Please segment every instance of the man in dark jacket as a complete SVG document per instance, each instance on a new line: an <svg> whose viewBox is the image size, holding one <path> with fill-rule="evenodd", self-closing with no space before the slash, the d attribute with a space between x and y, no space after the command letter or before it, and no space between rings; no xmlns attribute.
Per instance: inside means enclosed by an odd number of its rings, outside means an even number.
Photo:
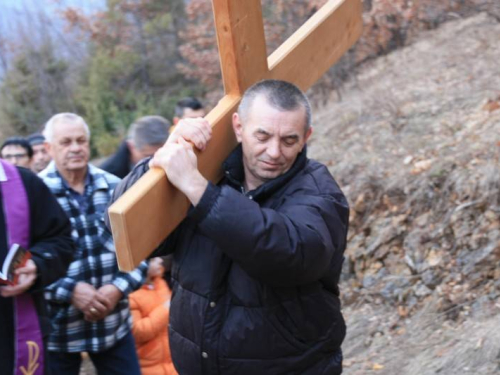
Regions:
<svg viewBox="0 0 500 375"><path fill-rule="evenodd" d="M15 167L0 160L0 265L4 262L9 249L13 244L19 244L30 250L32 257L24 267L19 268L19 283L14 286L0 286L0 361L2 374L25 373L39 375L47 372L45 343L50 329L50 322L47 315L43 293L44 287L52 283L65 274L74 252L74 244L71 238L71 227L68 219L47 187L37 176L27 169Z"/></svg>
<svg viewBox="0 0 500 375"><path fill-rule="evenodd" d="M341 314L338 284L346 241L349 208L346 199L325 166L306 157L306 142L312 132L310 106L306 97L297 87L282 81L267 80L256 84L245 93L237 113L233 114L233 129L240 144L224 164L225 177L217 186L209 182L197 170L197 159L188 141L203 149L211 134L208 125L200 120L198 126L179 126L151 161L150 166L164 168L169 180L186 195L192 204L187 217L153 255L174 253L172 276L174 292L171 304L169 333L173 361L180 374L339 374L342 370L341 344L345 335L345 324ZM117 189L118 195L148 169L143 161Z"/></svg>
<svg viewBox="0 0 500 375"><path fill-rule="evenodd" d="M168 120L160 116L146 116L138 119L130 126L127 137L120 145L116 153L107 158L100 166L100 168L120 178L125 177L138 162L144 158L152 156L166 141L168 137L171 124Z"/></svg>

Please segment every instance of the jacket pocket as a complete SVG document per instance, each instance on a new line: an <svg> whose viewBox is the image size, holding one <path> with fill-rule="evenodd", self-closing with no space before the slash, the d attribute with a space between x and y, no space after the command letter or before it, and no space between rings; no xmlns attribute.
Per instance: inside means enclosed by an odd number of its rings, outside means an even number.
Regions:
<svg viewBox="0 0 500 375"><path fill-rule="evenodd" d="M273 309L265 308L250 308L239 306L231 306L222 328L219 341L219 352L222 358L243 359L273 359L294 356L304 352L308 347L295 339L291 333L283 326L277 318Z"/></svg>
<svg viewBox="0 0 500 375"><path fill-rule="evenodd" d="M339 346L343 340L345 335L345 324L340 311L340 303L337 297L323 289L307 295L300 296L296 299L290 301L282 302L279 310L276 315L284 328L290 333L294 340L304 346L309 347L314 344L325 341L332 341L332 347Z"/></svg>

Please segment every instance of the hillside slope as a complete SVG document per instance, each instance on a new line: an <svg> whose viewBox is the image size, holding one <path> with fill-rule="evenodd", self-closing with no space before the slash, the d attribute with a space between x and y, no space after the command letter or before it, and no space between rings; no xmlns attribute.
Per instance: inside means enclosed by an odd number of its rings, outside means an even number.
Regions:
<svg viewBox="0 0 500 375"><path fill-rule="evenodd" d="M352 207L350 232L342 285L344 308L348 323L348 335L344 347L347 374L381 373L388 374L486 374L499 372L500 334L497 328L500 318L494 317L500 310L500 271L497 267L500 256L500 22L484 13L473 17L449 22L435 30L424 33L409 46L366 64L343 90L342 101L332 101L316 113L314 133L309 150L310 156L327 164L349 198Z"/></svg>

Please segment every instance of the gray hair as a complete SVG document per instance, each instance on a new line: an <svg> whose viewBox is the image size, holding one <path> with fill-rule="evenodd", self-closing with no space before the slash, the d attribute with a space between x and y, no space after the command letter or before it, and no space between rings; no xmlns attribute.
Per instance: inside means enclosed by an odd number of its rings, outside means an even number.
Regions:
<svg viewBox="0 0 500 375"><path fill-rule="evenodd" d="M64 121L75 123L81 123L84 127L87 135L90 140L90 130L87 124L84 119L80 116L73 113L60 113L51 117L47 122L42 133L45 138L46 142L51 143L53 140L53 133L54 133L53 129L55 124L59 122Z"/></svg>
<svg viewBox="0 0 500 375"><path fill-rule="evenodd" d="M238 108L238 113L242 121L247 121L251 106L255 98L260 95L264 95L267 101L272 107L282 111L292 111L301 107L305 107L305 132L311 127L311 108L309 100L306 96L298 87L291 83L279 80L264 80L255 84L248 89L245 92Z"/></svg>
<svg viewBox="0 0 500 375"><path fill-rule="evenodd" d="M140 150L145 146L150 145L152 146L163 145L167 139L169 134L170 122L166 119L160 116L146 116L138 119L130 126L127 138L133 143L136 148Z"/></svg>

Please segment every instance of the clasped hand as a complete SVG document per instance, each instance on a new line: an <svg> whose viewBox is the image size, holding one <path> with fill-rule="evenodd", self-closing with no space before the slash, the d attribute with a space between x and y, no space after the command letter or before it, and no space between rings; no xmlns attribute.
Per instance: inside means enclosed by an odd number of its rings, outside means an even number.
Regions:
<svg viewBox="0 0 500 375"><path fill-rule="evenodd" d="M107 284L98 289L96 289L93 285L83 282L78 282L74 289L72 297L72 304L84 314L85 320L94 322L103 319L112 312L122 296L121 291L115 286L111 284Z"/></svg>

